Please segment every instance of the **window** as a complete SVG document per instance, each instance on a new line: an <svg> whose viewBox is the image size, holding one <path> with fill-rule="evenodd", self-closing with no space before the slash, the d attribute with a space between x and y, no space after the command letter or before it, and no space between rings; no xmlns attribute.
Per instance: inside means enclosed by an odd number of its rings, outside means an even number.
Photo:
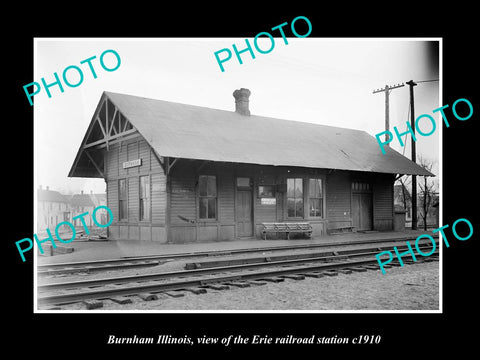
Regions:
<svg viewBox="0 0 480 360"><path fill-rule="evenodd" d="M126 220L127 218L127 180L125 179L119 179L119 219L122 220Z"/></svg>
<svg viewBox="0 0 480 360"><path fill-rule="evenodd" d="M355 191L370 191L370 185L369 183L357 182L352 182L352 190Z"/></svg>
<svg viewBox="0 0 480 360"><path fill-rule="evenodd" d="M292 218L303 218L304 214L303 205L303 178L287 178L287 217Z"/></svg>
<svg viewBox="0 0 480 360"><path fill-rule="evenodd" d="M262 185L258 186L258 197L263 198L274 198L275 196L275 189L274 185Z"/></svg>
<svg viewBox="0 0 480 360"><path fill-rule="evenodd" d="M211 176L201 175L199 178L199 219L216 219L217 207L217 195L216 180L216 176Z"/></svg>
<svg viewBox="0 0 480 360"><path fill-rule="evenodd" d="M322 183L322 179L314 179L310 178L309 181L309 217L323 217L323 200Z"/></svg>
<svg viewBox="0 0 480 360"><path fill-rule="evenodd" d="M146 176L140 176L140 183L139 196L140 200L139 207L140 211L139 218L140 221L145 220L150 220L150 179L148 175Z"/></svg>
<svg viewBox="0 0 480 360"><path fill-rule="evenodd" d="M240 177L238 177L237 180L237 188L250 188L250 178Z"/></svg>

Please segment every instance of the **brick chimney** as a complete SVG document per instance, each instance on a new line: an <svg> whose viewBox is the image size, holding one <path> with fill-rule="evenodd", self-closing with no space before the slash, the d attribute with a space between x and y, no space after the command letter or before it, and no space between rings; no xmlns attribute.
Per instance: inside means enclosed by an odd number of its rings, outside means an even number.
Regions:
<svg viewBox="0 0 480 360"><path fill-rule="evenodd" d="M249 97L251 93L250 90L243 88L234 90L233 95L235 99L235 111L240 114L243 115L249 116L250 115L249 104Z"/></svg>

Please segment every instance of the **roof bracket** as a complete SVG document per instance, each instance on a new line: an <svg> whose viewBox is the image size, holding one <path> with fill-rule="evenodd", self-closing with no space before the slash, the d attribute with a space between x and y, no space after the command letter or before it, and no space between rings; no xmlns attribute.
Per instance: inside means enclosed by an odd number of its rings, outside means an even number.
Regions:
<svg viewBox="0 0 480 360"><path fill-rule="evenodd" d="M174 158L172 162L170 162L171 157L165 157L165 163L166 171L165 172L167 176L170 174L171 170L175 164L177 162L178 158Z"/></svg>
<svg viewBox="0 0 480 360"><path fill-rule="evenodd" d="M103 178L105 178L104 174L100 167L99 166L93 158L89 151L86 150L84 151L87 156L94 166L95 168L101 176Z"/></svg>

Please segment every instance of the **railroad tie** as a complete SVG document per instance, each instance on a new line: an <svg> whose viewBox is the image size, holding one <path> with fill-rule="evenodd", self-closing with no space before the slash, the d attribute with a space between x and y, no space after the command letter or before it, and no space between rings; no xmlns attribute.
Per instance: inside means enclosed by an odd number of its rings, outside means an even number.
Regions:
<svg viewBox="0 0 480 360"><path fill-rule="evenodd" d="M294 280L303 280L305 279L305 275L299 274L289 274L285 275L281 275L280 277Z"/></svg>
<svg viewBox="0 0 480 360"><path fill-rule="evenodd" d="M162 292L162 293L174 298L177 298L185 296L185 294L183 292L179 291L165 291L167 292Z"/></svg>
<svg viewBox="0 0 480 360"><path fill-rule="evenodd" d="M347 269L337 269L336 272L343 274L350 274L354 271L350 269L345 268Z"/></svg>
<svg viewBox="0 0 480 360"><path fill-rule="evenodd" d="M96 309L98 308L102 308L103 306L103 302L98 300L84 300L83 302L88 310Z"/></svg>
<svg viewBox="0 0 480 360"><path fill-rule="evenodd" d="M285 281L285 279L280 277L268 277L270 278L265 278L259 279L259 280L271 282L275 282L276 283Z"/></svg>
<svg viewBox="0 0 480 360"><path fill-rule="evenodd" d="M231 282L226 282L223 284L227 285L234 286L242 288L250 287L250 284L246 282L238 281L229 281Z"/></svg>
<svg viewBox="0 0 480 360"><path fill-rule="evenodd" d="M379 266L375 265L366 265L363 267L369 270L378 270L380 269Z"/></svg>
<svg viewBox="0 0 480 360"><path fill-rule="evenodd" d="M305 277L320 278L326 276L323 273L319 272L310 272L308 273L304 273L303 275L307 276Z"/></svg>
<svg viewBox="0 0 480 360"><path fill-rule="evenodd" d="M204 288L184 288L183 291L188 291L193 293L197 295L207 293L207 290Z"/></svg>
<svg viewBox="0 0 480 360"><path fill-rule="evenodd" d="M227 290L231 288L227 285L221 284L211 284L202 286L204 288L215 290Z"/></svg>
<svg viewBox="0 0 480 360"><path fill-rule="evenodd" d="M120 304L128 304L132 303L132 299L128 297L123 296L119 296L117 297L113 297L109 299L113 301L114 302Z"/></svg>
<svg viewBox="0 0 480 360"><path fill-rule="evenodd" d="M155 294L149 293L139 293L138 295L142 300L147 301L151 301L159 299L157 298L159 297Z"/></svg>
<svg viewBox="0 0 480 360"><path fill-rule="evenodd" d="M329 276L338 276L338 272L335 270L326 270L328 271L324 271L323 274Z"/></svg>
<svg viewBox="0 0 480 360"><path fill-rule="evenodd" d="M356 272L365 272L369 270L363 267L350 267L345 269L348 270Z"/></svg>
<svg viewBox="0 0 480 360"><path fill-rule="evenodd" d="M266 285L267 283L263 281L257 280L250 280L246 282L254 286L259 286Z"/></svg>

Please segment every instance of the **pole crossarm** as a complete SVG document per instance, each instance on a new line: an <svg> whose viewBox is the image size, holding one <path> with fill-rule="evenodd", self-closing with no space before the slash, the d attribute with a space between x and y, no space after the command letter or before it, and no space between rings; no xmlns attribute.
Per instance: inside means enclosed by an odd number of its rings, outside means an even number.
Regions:
<svg viewBox="0 0 480 360"><path fill-rule="evenodd" d="M392 86L387 85L386 84L384 88L378 89L373 90L373 94L380 92L389 91L394 89L397 88L405 86L404 83L400 83L402 84L396 84Z"/></svg>
<svg viewBox="0 0 480 360"><path fill-rule="evenodd" d="M377 89L373 90L373 94L381 92L385 92L385 131L386 129L385 137L385 141L387 146L389 146L389 130L390 126L389 117L389 95L391 91L392 90L404 86L403 82L402 84L396 84L392 86L387 85L382 89Z"/></svg>

